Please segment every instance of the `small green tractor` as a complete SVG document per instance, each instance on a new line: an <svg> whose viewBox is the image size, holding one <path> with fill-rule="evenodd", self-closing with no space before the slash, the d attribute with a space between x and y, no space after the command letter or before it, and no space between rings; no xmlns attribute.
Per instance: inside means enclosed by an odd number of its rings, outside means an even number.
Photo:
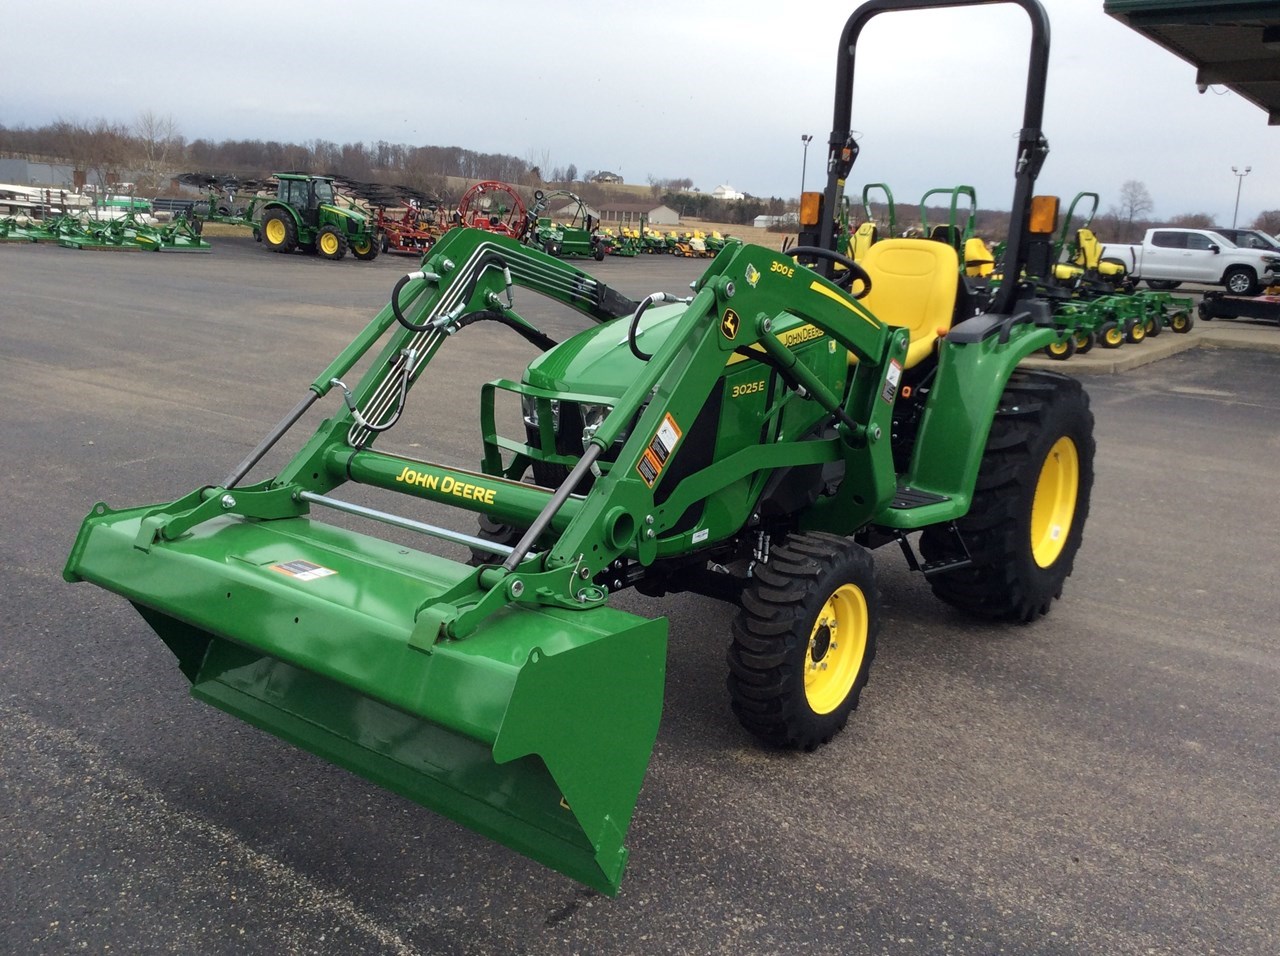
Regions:
<svg viewBox="0 0 1280 956"><path fill-rule="evenodd" d="M860 263L837 251L839 209L857 148L851 125L854 50L864 24L880 11L965 6L960 0L871 0L852 15L841 38L826 191L806 196L800 245L785 253L729 241L683 297L659 291L634 301L572 265L505 235L465 227L449 231L392 290L389 303L307 388L297 405L225 478L166 504L90 509L63 572L125 596L172 651L195 696L454 819L594 888L617 893L628 853L624 842L659 728L669 622L610 607L612 596L631 587L649 596L689 590L737 607L727 641L728 699L742 726L767 746L814 751L843 729L866 686L884 616L871 552L895 544L941 600L981 619L1027 623L1049 612L1073 567L1089 508L1095 446L1089 400L1076 379L1017 365L1063 333L1032 285L1007 281L976 315L953 246L924 239L882 239ZM459 333L480 322L516 333L541 353L515 378L494 378L479 393L480 450L471 469L378 449L378 438L398 425L418 383ZM1048 20L1038 0L1012 0L1031 17L1032 50L1004 274L1021 275L1028 256L1053 239L1031 192L1048 147L1040 128L1048 54ZM571 309L590 327L557 344L516 310L527 291ZM328 398L329 413L278 474L245 479L311 407ZM468 550L468 563L350 527L356 521ZM426 523L411 513L424 500L476 515L479 531ZM365 485L362 503L336 491Z"/></svg>
<svg viewBox="0 0 1280 956"><path fill-rule="evenodd" d="M272 251L287 253L300 248L330 260L341 260L349 251L358 259L367 261L377 257L379 248L371 218L361 211L338 204L333 177L293 173L277 173L277 195L258 204L261 220L255 227L255 235Z"/></svg>

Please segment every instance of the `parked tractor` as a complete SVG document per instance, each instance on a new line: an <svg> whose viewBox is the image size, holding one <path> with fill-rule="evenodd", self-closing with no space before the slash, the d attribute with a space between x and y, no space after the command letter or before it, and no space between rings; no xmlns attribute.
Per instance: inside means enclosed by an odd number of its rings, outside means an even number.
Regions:
<svg viewBox="0 0 1280 956"><path fill-rule="evenodd" d="M278 183L276 196L260 203L261 220L256 232L265 246L272 251L286 253L301 249L334 261L344 258L348 250L358 259L367 261L378 257L378 243L369 215L350 207L338 204L333 177L293 173L276 173Z"/></svg>
<svg viewBox="0 0 1280 956"><path fill-rule="evenodd" d="M169 503L90 510L67 561L65 576L125 595L175 654L195 696L421 803L601 891L617 893L627 858L625 839L661 719L668 622L610 607L611 596L630 587L652 596L684 590L731 602L738 610L728 636L728 696L743 727L767 746L812 751L833 739L860 703L884 620L871 551L895 544L941 600L983 620L1033 622L1059 599L1081 544L1093 480L1093 421L1085 391L1070 377L1018 368L1020 360L1063 334L1032 284L1004 282L979 315L968 304L954 247L925 239L882 239L858 262L839 252L837 215L858 148L851 128L854 54L864 25L882 11L967 6L984 0L872 0L853 13L840 40L826 191L803 196L801 244L786 253L729 241L683 297L660 290L634 301L566 262L499 232L454 228L392 290L389 304L310 384L296 407L223 479ZM481 448L471 469L379 450L435 361L466 328L481 322L513 331L541 353L518 376L493 379L480 393ZM1003 274L1014 276L1055 231L1032 189L1048 148L1040 129L1049 49L1048 20L1038 0L1013 0L1032 21L1028 86ZM527 290L572 308L590 327L558 344L516 309ZM314 404L328 400L329 413L280 472L248 482L248 475ZM479 534L427 523L375 501L374 487L403 505L424 499L479 516ZM470 548L470 565L405 545L406 533ZM350 527L357 519L398 528L395 542ZM350 484L367 486L358 503L337 492Z"/></svg>

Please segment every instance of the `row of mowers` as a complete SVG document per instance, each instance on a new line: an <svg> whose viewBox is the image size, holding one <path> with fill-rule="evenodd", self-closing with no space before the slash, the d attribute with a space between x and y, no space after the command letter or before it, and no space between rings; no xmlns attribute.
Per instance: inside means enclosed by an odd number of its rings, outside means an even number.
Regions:
<svg viewBox="0 0 1280 956"><path fill-rule="evenodd" d="M149 223L130 207L109 218L97 218L91 211L53 215L43 219L7 217L0 220L0 242L45 242L76 249L109 249L172 252L208 252L211 246L183 218L166 224Z"/></svg>

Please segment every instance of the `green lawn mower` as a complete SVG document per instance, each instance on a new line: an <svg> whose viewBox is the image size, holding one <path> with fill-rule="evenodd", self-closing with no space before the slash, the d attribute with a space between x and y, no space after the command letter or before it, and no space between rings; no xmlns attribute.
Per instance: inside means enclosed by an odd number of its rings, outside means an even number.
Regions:
<svg viewBox="0 0 1280 956"><path fill-rule="evenodd" d="M610 607L611 596L632 586L649 595L691 590L739 606L727 641L729 702L744 728L768 746L813 751L843 729L866 685L883 619L871 550L893 543L942 600L979 618L1028 623L1046 613L1061 594L1081 543L1093 479L1093 418L1080 383L1062 375L1018 369L1019 360L1060 336L1049 306L1026 284L1005 283L982 315L967 308L955 249L924 239L884 239L859 263L836 251L836 215L857 148L850 128L854 54L862 27L878 12L973 5L939 0L874 0L853 13L841 39L826 191L807 204L800 245L786 253L730 241L683 298L658 291L635 302L567 262L505 236L473 229L452 229L393 290L389 305L312 381L296 407L222 480L167 503L119 508L96 504L85 519L63 573L125 596L173 652L196 697L396 791L604 893L617 893L628 853L624 842L660 723L669 623ZM491 380L479 395L481 437L474 469L378 450L451 340L479 321L505 327L542 352L516 377ZM1049 22L1037 0L1014 0L1032 20L1030 74L1004 272L1019 275L1028 250L1053 232L1033 230L1033 183L1048 150L1041 129ZM278 474L248 482L249 473L311 407L327 399L330 413ZM527 291L573 309L590 327L557 344L516 310ZM470 564L350 528L355 520L469 548ZM428 524L408 514L420 498L475 514L480 532ZM391 504L355 503L343 485L379 489Z"/></svg>

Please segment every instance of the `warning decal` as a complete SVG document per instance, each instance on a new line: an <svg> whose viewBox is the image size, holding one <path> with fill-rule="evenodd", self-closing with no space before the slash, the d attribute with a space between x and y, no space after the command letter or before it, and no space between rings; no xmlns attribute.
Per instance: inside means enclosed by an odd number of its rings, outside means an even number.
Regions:
<svg viewBox="0 0 1280 956"><path fill-rule="evenodd" d="M287 575L299 581L308 581L335 574L338 572L304 560L297 560L289 562L270 565L271 569Z"/></svg>
<svg viewBox="0 0 1280 956"><path fill-rule="evenodd" d="M902 366L897 360L890 360L889 368L886 371L884 388L881 397L886 402L891 403L895 400L902 373Z"/></svg>
<svg viewBox="0 0 1280 956"><path fill-rule="evenodd" d="M682 435L681 431L670 414L667 413L637 465L637 469L641 476L650 487L654 485L662 470Z"/></svg>

